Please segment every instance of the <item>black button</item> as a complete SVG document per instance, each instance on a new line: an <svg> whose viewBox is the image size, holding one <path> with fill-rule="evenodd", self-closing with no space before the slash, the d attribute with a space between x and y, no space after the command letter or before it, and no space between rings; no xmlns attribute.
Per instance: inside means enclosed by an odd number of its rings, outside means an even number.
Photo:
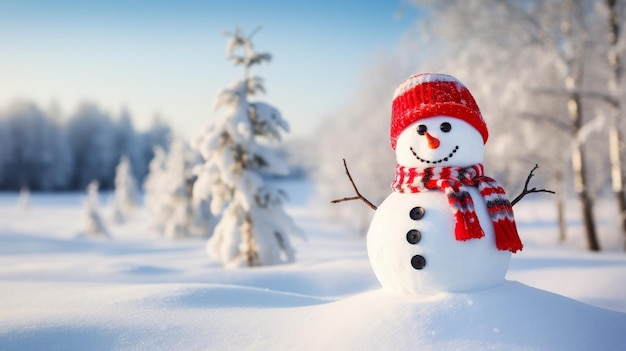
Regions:
<svg viewBox="0 0 626 351"><path fill-rule="evenodd" d="M411 262L412 267L417 270L420 270L424 268L426 264L426 261L424 257L420 255L416 255L412 257Z"/></svg>
<svg viewBox="0 0 626 351"><path fill-rule="evenodd" d="M424 216L425 212L424 208L417 206L419 207L414 207L410 212L410 218L414 220L418 220L422 218Z"/></svg>
<svg viewBox="0 0 626 351"><path fill-rule="evenodd" d="M412 244L417 244L421 239L421 234L418 230L414 229L411 229L407 234L406 238L409 243Z"/></svg>

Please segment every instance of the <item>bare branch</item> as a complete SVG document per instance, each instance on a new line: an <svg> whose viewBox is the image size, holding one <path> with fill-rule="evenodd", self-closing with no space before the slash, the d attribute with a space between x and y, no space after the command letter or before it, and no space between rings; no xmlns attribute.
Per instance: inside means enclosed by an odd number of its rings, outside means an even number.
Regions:
<svg viewBox="0 0 626 351"><path fill-rule="evenodd" d="M260 31L262 27L261 26L257 26L248 36L248 39L251 39L256 33Z"/></svg>
<svg viewBox="0 0 626 351"><path fill-rule="evenodd" d="M523 112L519 114L520 117L542 123L547 123L557 128L560 131L567 132L573 127L568 123L564 122L548 115L542 115L534 113L528 112Z"/></svg>
<svg viewBox="0 0 626 351"><path fill-rule="evenodd" d="M530 88L528 89L531 93L540 94L553 95L560 96L564 96L579 95L580 97L603 101L614 107L619 107L620 101L614 95L607 93L595 91L576 89L545 88Z"/></svg>
<svg viewBox="0 0 626 351"><path fill-rule="evenodd" d="M537 163L532 170L530 172L525 182L523 191L512 201L511 200L511 205L513 206L518 202L526 195L532 193L536 193L543 192L548 193L555 194L555 192L550 190L542 189L536 189L534 186L532 189L528 189L528 186L531 179L534 175L534 172L538 167Z"/></svg>
<svg viewBox="0 0 626 351"><path fill-rule="evenodd" d="M557 58L563 62L567 61L563 51L558 49L561 45L559 39L554 37L554 35L538 22L537 19L530 14L521 7L505 0L498 0L496 1L507 7L510 12L519 16L526 30L526 33L530 35L532 40L542 46L546 46L549 48L554 48L557 54Z"/></svg>
<svg viewBox="0 0 626 351"><path fill-rule="evenodd" d="M349 179L357 196L351 197L346 197L339 199L333 200L330 202L334 204L337 203L346 201L357 200L361 200L374 210L376 210L378 206L373 205L371 202L361 195L356 186L354 182L348 169L347 164L345 159L344 157L343 161L345 172Z"/></svg>

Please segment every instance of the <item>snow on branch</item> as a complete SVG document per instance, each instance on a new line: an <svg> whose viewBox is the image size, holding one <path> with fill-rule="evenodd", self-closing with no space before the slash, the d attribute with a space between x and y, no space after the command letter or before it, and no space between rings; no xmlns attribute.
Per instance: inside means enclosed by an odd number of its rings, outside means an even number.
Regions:
<svg viewBox="0 0 626 351"><path fill-rule="evenodd" d="M226 52L227 58L232 61L236 65L243 65L247 68L253 65L271 61L272 56L268 53L256 53L254 50L251 39L262 27L258 27L247 37L238 27L234 32L226 31L223 33L231 38L227 41ZM240 48L244 51L242 55L235 55L235 52Z"/></svg>
<svg viewBox="0 0 626 351"><path fill-rule="evenodd" d="M226 53L227 57L231 57L236 50L241 47L246 52L252 51L251 37L255 34L261 29L258 26L250 35L246 36L240 28L236 28L234 32L228 31L223 31L224 35L231 37L227 42L226 49Z"/></svg>
<svg viewBox="0 0 626 351"><path fill-rule="evenodd" d="M578 131L573 142L576 143L583 144L589 137L592 133L601 131L604 127L606 123L606 119L604 115L600 114L590 121L584 124Z"/></svg>
<svg viewBox="0 0 626 351"><path fill-rule="evenodd" d="M255 95L259 93L265 93L265 89L263 83L263 78L255 76L246 80L246 84L247 92L248 95Z"/></svg>
<svg viewBox="0 0 626 351"><path fill-rule="evenodd" d="M262 78L256 76L243 80L235 81L227 87L220 90L216 96L213 103L213 109L216 110L223 106L228 107L236 107L240 103L246 100L245 97L251 95L255 95L259 93L265 93L265 91Z"/></svg>

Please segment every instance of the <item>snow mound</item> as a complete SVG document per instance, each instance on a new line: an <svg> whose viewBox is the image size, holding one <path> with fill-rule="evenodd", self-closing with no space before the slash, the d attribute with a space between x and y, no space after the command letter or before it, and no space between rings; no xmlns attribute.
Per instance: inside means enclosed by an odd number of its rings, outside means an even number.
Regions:
<svg viewBox="0 0 626 351"><path fill-rule="evenodd" d="M21 285L19 296L39 311L16 315L14 310L7 311L6 320L0 319L0 338L4 350L47 349L81 349L88 345L90 350L119 349L148 350L163 349L206 350L416 350L615 350L626 342L626 314L602 309L516 282L508 281L499 287L476 292L458 294L442 293L426 299L392 293L380 289L366 292L332 302L316 297L255 288L214 284L91 285L71 284L62 288L62 293L52 294L47 301L34 301L29 298L38 296L36 290L46 288L45 284L34 283Z"/></svg>
<svg viewBox="0 0 626 351"><path fill-rule="evenodd" d="M626 314L601 309L558 295L510 281L499 287L477 292L458 294L441 293L428 299L419 299L378 290L348 298L319 308L321 315L316 320L323 321L313 327L325 338L316 339L317 345L308 345L309 349L364 350L489 350L607 350L616 349L626 341L623 329L626 325Z"/></svg>

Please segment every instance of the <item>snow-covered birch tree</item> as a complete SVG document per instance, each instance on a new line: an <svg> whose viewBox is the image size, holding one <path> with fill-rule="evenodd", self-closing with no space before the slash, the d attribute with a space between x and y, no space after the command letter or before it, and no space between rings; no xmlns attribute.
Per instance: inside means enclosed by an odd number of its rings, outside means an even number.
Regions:
<svg viewBox="0 0 626 351"><path fill-rule="evenodd" d="M610 102L614 109L610 114L609 145L609 151L611 166L612 189L616 197L622 234L626 238L626 193L624 189L623 160L623 151L625 142L622 129L622 122L624 118L624 109L622 101L619 97L621 91L623 94L623 69L622 48L624 44L621 33L623 29L623 24L624 2L616 0L606 0L607 36L608 46L607 55L607 62L610 72L609 85L608 83ZM626 239L624 243L626 248Z"/></svg>
<svg viewBox="0 0 626 351"><path fill-rule="evenodd" d="M209 255L227 267L235 267L268 265L295 261L295 251L290 242L289 235L302 235L300 230L284 210L283 205L286 195L283 191L265 183L261 174L286 174L288 170L285 162L277 156L270 143L281 142L281 133L290 130L278 109L266 103L249 101L249 97L264 91L263 81L257 76L250 77L250 68L255 65L270 61L271 55L267 53L256 53L251 40L256 31L247 36L238 29L226 34L230 37L226 50L227 58L237 65L242 65L244 69L243 79L236 81L217 93L214 103L214 109L221 109L225 112L198 136L194 145L204 159L204 163L196 168L197 180L194 187L194 198L210 200L211 213L220 217L213 234L206 244Z"/></svg>

